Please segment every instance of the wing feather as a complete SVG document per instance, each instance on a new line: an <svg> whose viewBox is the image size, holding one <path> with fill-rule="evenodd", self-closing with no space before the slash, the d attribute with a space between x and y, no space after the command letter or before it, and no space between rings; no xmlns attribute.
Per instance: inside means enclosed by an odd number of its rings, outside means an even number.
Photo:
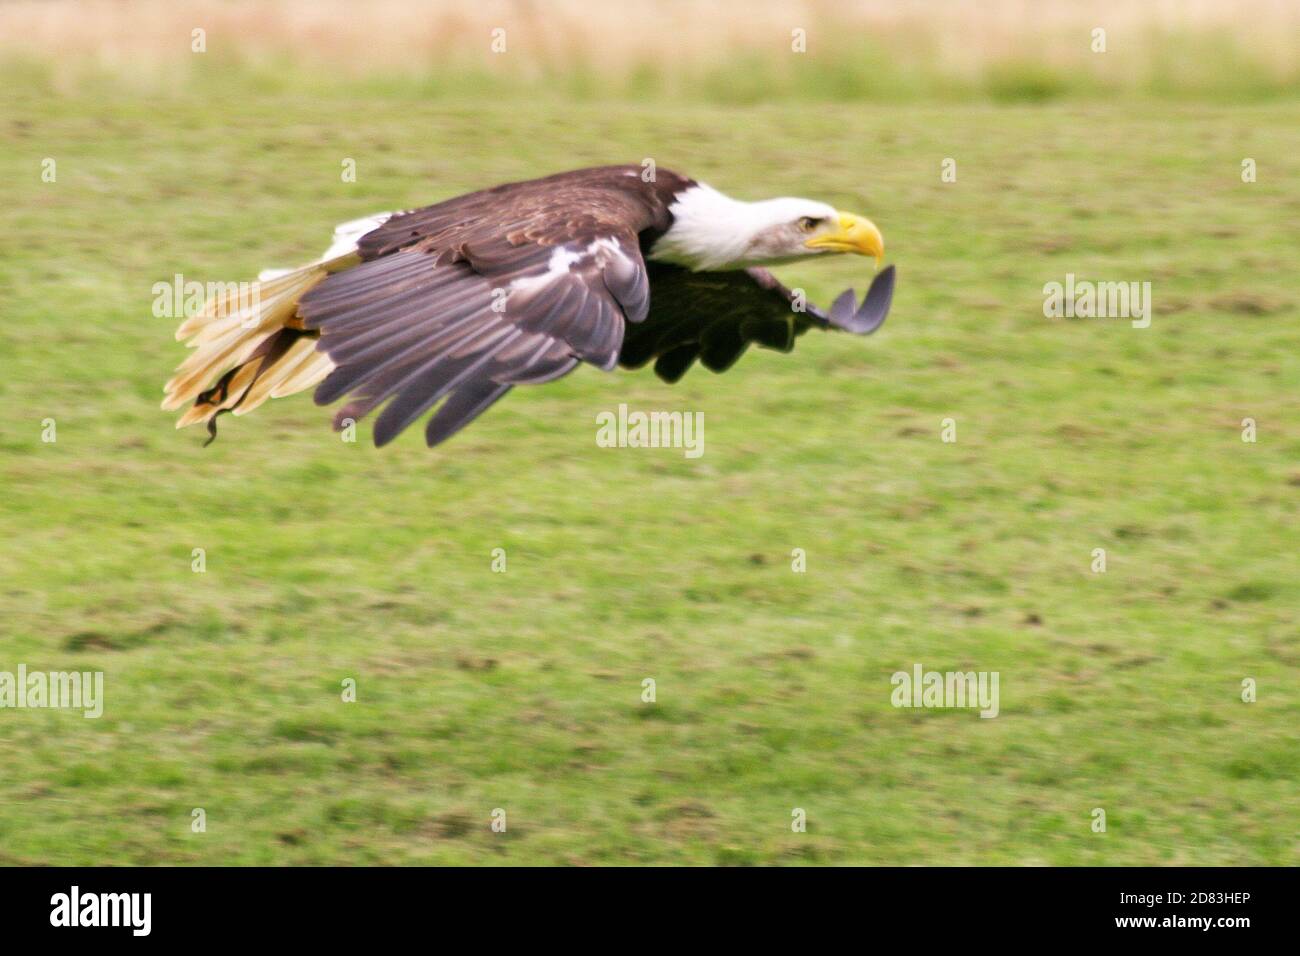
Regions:
<svg viewBox="0 0 1300 956"><path fill-rule="evenodd" d="M889 310L894 284L894 266L886 268L876 276L860 308L851 289L839 295L828 313L805 301L764 269L697 274L673 265L650 263L651 302L645 322L628 328L618 360L623 367L636 368L656 359L655 372L669 384L680 379L696 359L713 372L723 372L737 362L751 344L782 351L791 351L796 337L814 326L862 335L873 333L884 321Z"/></svg>
<svg viewBox="0 0 1300 956"><path fill-rule="evenodd" d="M623 233L581 238L554 247L529 240L517 245L501 241L497 229L477 244L466 242L449 254L417 236L410 245L326 278L298 304L304 327L320 333L318 347L336 367L316 388L315 399L321 405L352 395L335 420L358 419L383 406L374 424L375 443L385 445L442 399L450 406L445 416L433 415L425 437L444 441L516 385L550 381L567 373L583 360L608 370L615 366L629 312L642 314L649 297L648 282L635 233L626 228ZM613 290L630 296L626 305Z"/></svg>
<svg viewBox="0 0 1300 956"><path fill-rule="evenodd" d="M374 439L377 446L385 445L446 394L492 359L497 350L524 333L516 328L501 326L476 339L474 348L465 353L449 357L445 352L404 381L392 402L383 409L375 423Z"/></svg>
<svg viewBox="0 0 1300 956"><path fill-rule="evenodd" d="M425 432L426 444L433 446L449 438L476 418L511 389L511 384L500 384L489 379L480 379L455 390L430 419Z"/></svg>

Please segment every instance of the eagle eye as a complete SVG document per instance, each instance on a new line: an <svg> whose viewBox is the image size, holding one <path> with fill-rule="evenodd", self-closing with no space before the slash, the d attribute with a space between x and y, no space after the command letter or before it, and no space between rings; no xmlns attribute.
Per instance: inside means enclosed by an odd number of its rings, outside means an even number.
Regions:
<svg viewBox="0 0 1300 956"><path fill-rule="evenodd" d="M798 219L798 227L804 232L811 232L819 225L822 220L814 217L805 216Z"/></svg>

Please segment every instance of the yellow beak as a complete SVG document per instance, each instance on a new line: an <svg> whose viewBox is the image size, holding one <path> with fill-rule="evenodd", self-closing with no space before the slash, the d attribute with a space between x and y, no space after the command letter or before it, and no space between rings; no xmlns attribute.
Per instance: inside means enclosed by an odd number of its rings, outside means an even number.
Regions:
<svg viewBox="0 0 1300 956"><path fill-rule="evenodd" d="M838 216L838 229L809 239L804 243L808 248L865 255L873 257L878 267L884 255L884 241L881 232L869 219L849 213L840 212Z"/></svg>

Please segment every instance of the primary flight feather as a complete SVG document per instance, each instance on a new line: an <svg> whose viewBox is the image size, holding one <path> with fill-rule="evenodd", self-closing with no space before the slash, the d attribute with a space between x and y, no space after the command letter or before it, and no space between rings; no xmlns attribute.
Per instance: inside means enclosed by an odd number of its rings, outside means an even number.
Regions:
<svg viewBox="0 0 1300 956"><path fill-rule="evenodd" d="M610 166L578 170L482 190L416 210L361 219L341 226L322 260L296 270L262 273L254 296L216 296L176 331L194 350L165 387L164 409L187 408L176 427L205 421L212 435L220 413L247 414L266 400L314 387L320 405L347 398L334 420L337 429L377 411L373 441L381 447L436 405L424 431L431 447L464 427L516 385L542 383L563 376L584 361L606 370L650 363L663 381L676 382L696 360L715 373L728 369L752 343L786 352L810 326L868 335L884 322L892 298L894 267L879 272L860 308L847 289L826 312L802 301L762 266L841 252L883 258L883 238L871 221L812 200L787 198L745 203L665 169L650 173L640 166Z"/></svg>

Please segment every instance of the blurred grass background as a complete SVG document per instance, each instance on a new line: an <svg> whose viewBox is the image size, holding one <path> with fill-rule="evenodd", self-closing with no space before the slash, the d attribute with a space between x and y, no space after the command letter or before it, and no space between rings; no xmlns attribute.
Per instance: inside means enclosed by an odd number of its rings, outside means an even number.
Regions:
<svg viewBox="0 0 1300 956"><path fill-rule="evenodd" d="M1300 10L1294 0L1255 0L1237 5L1208 0L1092 0L751 0L741 5L700 0L637 0L600 4L577 0L424 0L370 0L363 8L337 0L80 0L12 0L0 5L0 57L60 87L85 77L112 77L145 89L172 88L197 78L245 79L263 90L331 81L385 92L393 86L414 86L422 97L480 97L512 91L566 99L683 97L728 105L777 101L895 101L917 99L1023 101L1139 95L1186 100L1248 101L1295 96L1300 78L1296 39L1300 32ZM206 50L201 57L192 52L192 31L201 29ZM1105 53L1094 52L1092 30L1106 30ZM797 33L804 52L794 53Z"/></svg>
<svg viewBox="0 0 1300 956"><path fill-rule="evenodd" d="M1293 864L1300 862L1298 768L1300 426L1296 426L1300 110L1295 99L1295 4L1252 4L626 4L586 13L575 4L184 4L0 4L0 174L7 228L0 237L0 575L0 668L105 670L106 715L0 710L0 863L718 863ZM341 443L304 395L229 420L211 448L157 410L161 385L184 352L150 310L153 283L184 276L229 281L318 255L335 222L568 167L646 157L745 198L806 194L873 217L901 276L894 314L875 338L805 336L792 356L752 351L722 379L698 369L673 388L645 373L581 372L544 388L519 390L453 442L431 453L413 433L386 450ZM620 403L705 412L706 455L596 448L595 415ZM1002 716L891 708L889 674L920 661L927 669L1000 671ZM1042 286L1067 274L1154 283L1154 324L1043 318ZM859 261L780 269L820 302L867 278ZM791 29L808 27L808 53L790 54ZM1089 51L1091 27L1107 28L1108 53ZM207 54L189 53L192 28L207 29ZM942 418L957 419L958 443L939 442ZM808 574L790 573L794 547L808 550ZM489 53L493 27L507 29L507 53ZM1244 677L1259 681L1258 703L1240 702ZM808 833L790 832L792 808L808 811ZM358 703L340 703L342 679L358 681ZM1090 832L1093 807L1107 810L1108 833ZM944 157L957 159L957 183L939 181ZM1108 550L1108 572L1088 571L1096 547ZM1240 441L1244 417L1258 421L1259 442ZM207 833L189 832L193 808L207 811ZM207 573L190 573L194 547L207 550ZM1258 182L1241 182L1242 158L1257 160ZM488 828L495 807L508 811L506 834ZM655 705L640 702L645 677L659 684ZM507 549L508 572L489 569L495 547ZM57 159L57 182L41 182L43 158ZM58 443L39 441L47 417L57 420ZM357 159L357 182L339 179L345 157Z"/></svg>

